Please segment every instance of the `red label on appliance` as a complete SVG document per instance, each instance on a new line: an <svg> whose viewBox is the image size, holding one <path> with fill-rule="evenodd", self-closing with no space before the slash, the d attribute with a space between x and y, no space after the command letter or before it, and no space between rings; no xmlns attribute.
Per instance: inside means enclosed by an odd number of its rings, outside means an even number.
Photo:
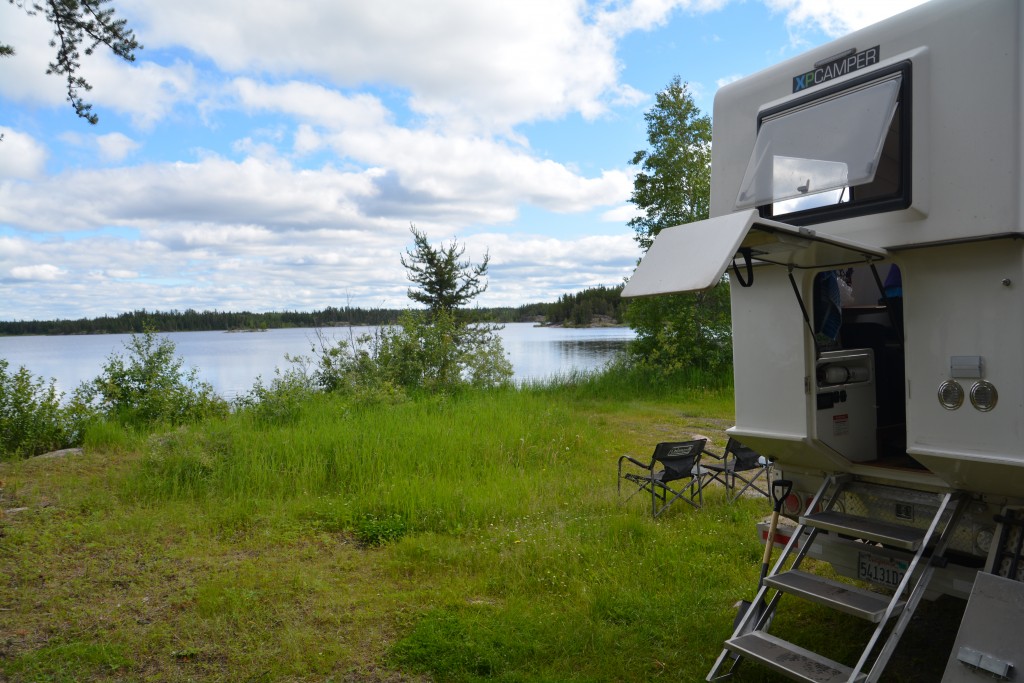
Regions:
<svg viewBox="0 0 1024 683"><path fill-rule="evenodd" d="M844 436L849 434L849 418L848 414L841 414L833 416L833 436Z"/></svg>

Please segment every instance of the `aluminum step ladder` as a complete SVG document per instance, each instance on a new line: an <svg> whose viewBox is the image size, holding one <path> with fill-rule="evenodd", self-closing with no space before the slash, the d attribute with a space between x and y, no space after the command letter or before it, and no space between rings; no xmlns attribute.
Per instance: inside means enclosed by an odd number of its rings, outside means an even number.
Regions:
<svg viewBox="0 0 1024 683"><path fill-rule="evenodd" d="M738 622L706 679L715 681L731 677L744 658L755 661L793 680L811 683L874 683L878 681L913 613L924 594L935 568L942 565L945 551L968 498L959 492L949 491L939 495L937 510L925 529L845 514L836 509L844 491L857 481L849 475L833 475L825 480L801 517L781 555L765 578L749 610ZM785 593L864 619L876 625L857 663L851 667L767 633L780 600ZM913 553L892 597L803 571L799 567L822 531ZM775 594L765 603L769 591Z"/></svg>

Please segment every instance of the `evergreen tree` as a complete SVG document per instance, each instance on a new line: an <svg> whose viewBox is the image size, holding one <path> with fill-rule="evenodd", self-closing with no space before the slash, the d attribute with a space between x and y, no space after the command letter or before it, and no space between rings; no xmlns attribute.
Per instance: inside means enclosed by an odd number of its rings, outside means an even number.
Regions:
<svg viewBox="0 0 1024 683"><path fill-rule="evenodd" d="M482 263L474 265L468 261L460 261L466 249L453 240L448 246L434 247L429 243L426 233L419 230L413 225L409 226L414 239L414 248L401 256L401 263L406 268L408 277L419 289L410 288L407 293L410 299L428 306L431 312L453 311L471 301L486 290L487 284L485 279L490 255L485 253Z"/></svg>
<svg viewBox="0 0 1024 683"><path fill-rule="evenodd" d="M508 382L512 376L512 366L505 354L498 332L501 326L470 322L456 310L485 291L488 256L478 265L460 260L466 248L454 241L447 246L435 247L430 244L426 234L411 226L415 247L400 257L410 280L420 287L408 290L409 299L428 305L429 311L406 311L395 325L383 327L373 334L351 342L322 347L316 379L325 390L345 392L367 400L379 400L401 392L452 393L468 387L492 387Z"/></svg>

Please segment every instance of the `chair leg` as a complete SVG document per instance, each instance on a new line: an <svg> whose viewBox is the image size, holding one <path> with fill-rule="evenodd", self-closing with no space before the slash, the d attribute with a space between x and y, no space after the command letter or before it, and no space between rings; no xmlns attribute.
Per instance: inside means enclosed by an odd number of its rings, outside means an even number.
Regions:
<svg viewBox="0 0 1024 683"><path fill-rule="evenodd" d="M677 500L681 500L691 505L696 509L701 509L703 502L702 495L702 491L696 478L691 478L687 485L678 490L674 490L664 485L660 485L659 488L663 489L661 497L662 504L660 508L652 510L654 517L658 517L662 513L673 503ZM697 498L698 502L694 502L694 498ZM669 493L673 494L670 499Z"/></svg>
<svg viewBox="0 0 1024 683"><path fill-rule="evenodd" d="M656 518L669 506L666 487L662 484L652 481L650 484L652 496L652 517ZM661 508L657 507L659 499L661 502Z"/></svg>
<svg viewBox="0 0 1024 683"><path fill-rule="evenodd" d="M732 502L739 499L745 491L752 488L760 494L770 498L770 494L767 490L762 490L757 484L759 478L764 477L764 480L766 489L770 489L770 483L769 468L766 467L759 470L749 479L740 475L734 474L734 485L733 492L729 500ZM735 481L737 477L744 485L737 491Z"/></svg>

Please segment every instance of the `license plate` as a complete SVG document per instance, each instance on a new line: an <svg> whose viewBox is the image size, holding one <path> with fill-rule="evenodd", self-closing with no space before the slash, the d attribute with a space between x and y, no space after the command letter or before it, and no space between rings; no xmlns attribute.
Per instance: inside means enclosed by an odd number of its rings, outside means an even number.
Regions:
<svg viewBox="0 0 1024 683"><path fill-rule="evenodd" d="M894 559L867 552L860 552L858 561L857 578L879 585L895 589L902 580L907 571L908 565L906 561Z"/></svg>

